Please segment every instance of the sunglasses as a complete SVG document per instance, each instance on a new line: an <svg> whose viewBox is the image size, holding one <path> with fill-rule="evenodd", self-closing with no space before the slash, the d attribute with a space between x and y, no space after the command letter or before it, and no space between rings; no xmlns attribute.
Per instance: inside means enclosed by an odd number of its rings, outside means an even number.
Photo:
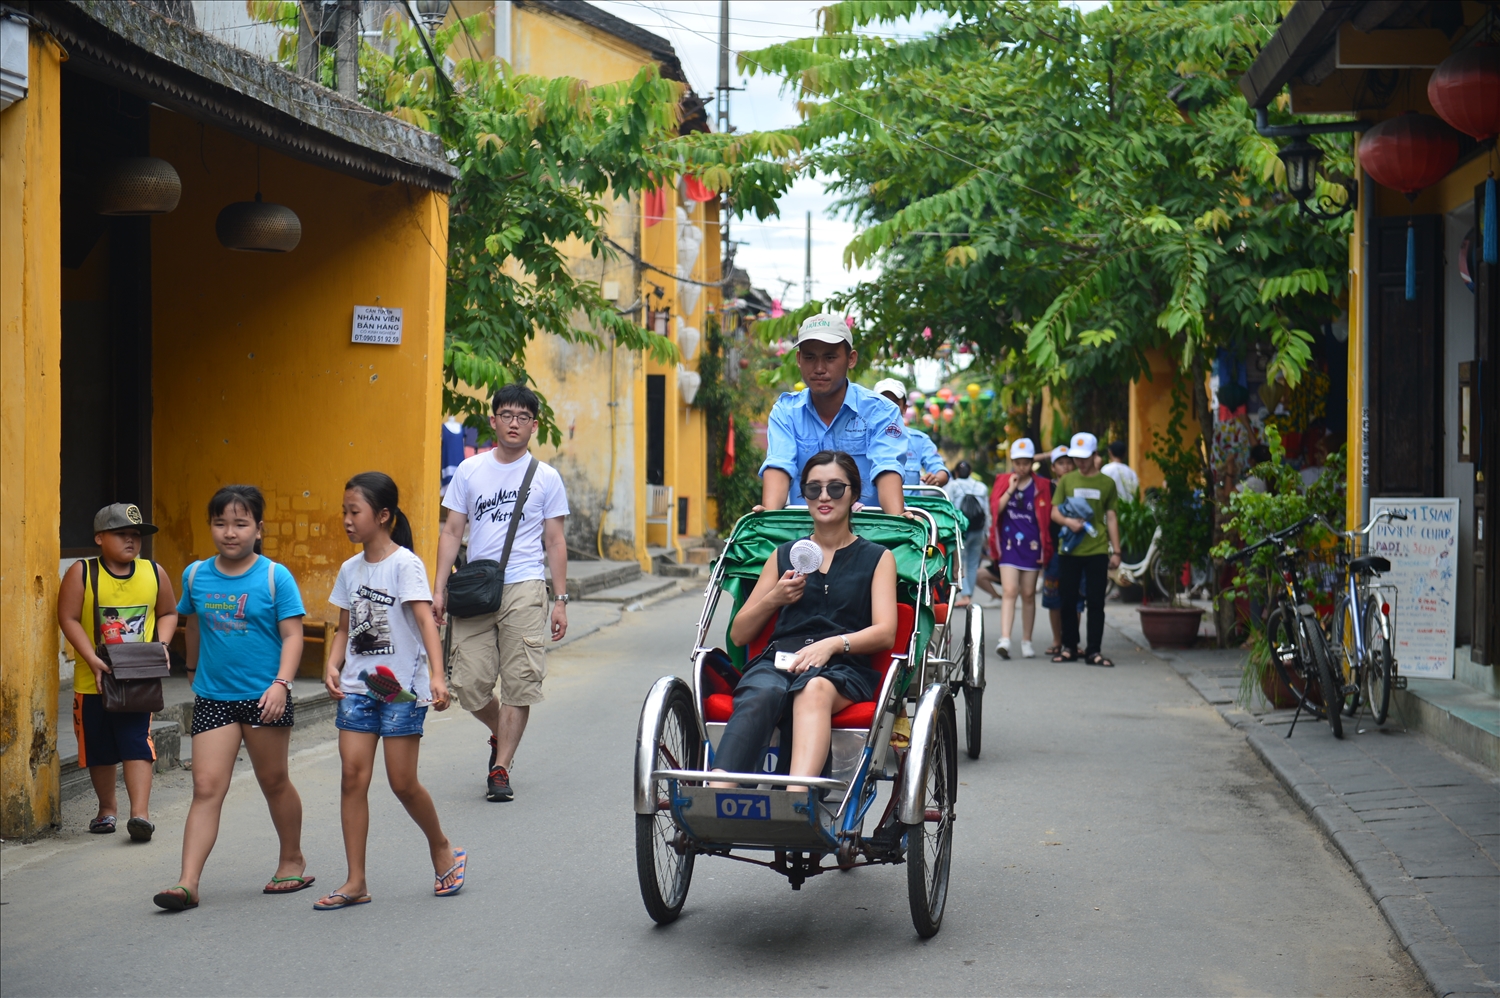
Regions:
<svg viewBox="0 0 1500 998"><path fill-rule="evenodd" d="M850 487L849 483L841 481L833 481L828 483L810 482L803 485L803 496L810 500L818 500L825 492L829 499L836 500L843 498Z"/></svg>

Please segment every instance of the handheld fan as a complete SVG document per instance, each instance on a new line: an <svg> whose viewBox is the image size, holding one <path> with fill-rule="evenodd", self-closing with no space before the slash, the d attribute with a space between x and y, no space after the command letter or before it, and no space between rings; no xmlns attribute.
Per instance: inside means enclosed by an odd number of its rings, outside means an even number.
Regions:
<svg viewBox="0 0 1500 998"><path fill-rule="evenodd" d="M809 539L805 538L797 541L792 545L789 554L789 560L794 570L800 575L809 575L819 570L823 559L823 552L817 543Z"/></svg>

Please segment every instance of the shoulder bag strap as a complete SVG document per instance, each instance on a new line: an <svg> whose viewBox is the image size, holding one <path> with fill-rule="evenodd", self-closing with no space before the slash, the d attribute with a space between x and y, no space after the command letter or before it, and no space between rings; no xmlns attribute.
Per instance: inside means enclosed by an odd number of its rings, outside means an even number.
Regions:
<svg viewBox="0 0 1500 998"><path fill-rule="evenodd" d="M193 562L189 567L187 577L187 595L191 598L197 572L202 563L202 560Z"/></svg>
<svg viewBox="0 0 1500 998"><path fill-rule="evenodd" d="M529 489L539 462L532 456L519 489L508 528L500 562L501 581L503 586L505 572L515 537L524 508L524 504L529 494Z"/></svg>
<svg viewBox="0 0 1500 998"><path fill-rule="evenodd" d="M86 560L86 573L89 579L93 600L93 634L96 647L102 643L102 613L100 605L98 580L100 560L95 558Z"/></svg>
<svg viewBox="0 0 1500 998"><path fill-rule="evenodd" d="M153 560L147 559L151 567L153 584L155 584L156 591L151 604L152 632L150 636L147 640L156 640L156 623L155 608L160 596L160 578L158 566Z"/></svg>
<svg viewBox="0 0 1500 998"><path fill-rule="evenodd" d="M272 607L273 618L275 614L276 586L275 571L276 563L271 559L267 558L268 564L268 582L269 596Z"/></svg>

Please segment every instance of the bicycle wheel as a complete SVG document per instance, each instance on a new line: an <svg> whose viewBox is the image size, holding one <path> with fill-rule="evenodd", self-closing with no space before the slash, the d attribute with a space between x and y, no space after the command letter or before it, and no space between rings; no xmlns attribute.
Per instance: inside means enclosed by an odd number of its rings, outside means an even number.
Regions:
<svg viewBox="0 0 1500 998"><path fill-rule="evenodd" d="M1341 678L1346 689L1352 685L1356 690L1344 698L1344 711L1351 716L1356 716L1361 703L1363 682L1362 675L1363 665L1357 653L1353 605L1347 596L1341 596L1336 605L1330 622L1329 641L1331 658L1336 678Z"/></svg>
<svg viewBox="0 0 1500 998"><path fill-rule="evenodd" d="M659 924L669 924L679 916L689 888L694 862L694 853L679 849L676 825L669 810L658 809L654 814L636 814L636 853L639 884L643 901L651 918ZM687 695L680 691L667 701L657 726L654 768L701 768L696 718ZM652 784L652 795L660 801L668 793L665 781Z"/></svg>
<svg viewBox="0 0 1500 998"><path fill-rule="evenodd" d="M1315 615L1302 615L1303 623L1301 629L1312 662L1320 679L1325 707L1324 718L1329 724L1335 738L1343 738L1341 705L1343 701L1341 676L1336 675L1332 657Z"/></svg>
<svg viewBox="0 0 1500 998"><path fill-rule="evenodd" d="M930 938L940 930L945 907L952 851L953 794L956 771L956 733L953 729L950 710L939 709L934 743L923 777L924 823L906 826L909 906L916 931L921 938Z"/></svg>
<svg viewBox="0 0 1500 998"><path fill-rule="evenodd" d="M963 687L964 693L967 753L971 759L978 759L981 753L982 731L982 712L983 690L970 686Z"/></svg>
<svg viewBox="0 0 1500 998"><path fill-rule="evenodd" d="M1367 656L1364 669L1364 680L1371 712L1377 725L1382 724L1388 717L1391 689L1394 684L1395 665L1389 642L1382 633L1380 603L1377 596L1371 596L1366 599L1364 621Z"/></svg>
<svg viewBox="0 0 1500 998"><path fill-rule="evenodd" d="M1164 559L1159 556L1153 560L1150 569L1152 582L1158 592L1166 599L1171 599L1174 591L1174 582L1180 587L1180 566L1174 577L1174 572L1168 568Z"/></svg>
<svg viewBox="0 0 1500 998"><path fill-rule="evenodd" d="M1273 666L1279 678L1295 698L1301 709L1318 718L1323 718L1322 690L1315 670L1293 624L1292 611L1284 605L1274 608L1267 620L1267 634Z"/></svg>

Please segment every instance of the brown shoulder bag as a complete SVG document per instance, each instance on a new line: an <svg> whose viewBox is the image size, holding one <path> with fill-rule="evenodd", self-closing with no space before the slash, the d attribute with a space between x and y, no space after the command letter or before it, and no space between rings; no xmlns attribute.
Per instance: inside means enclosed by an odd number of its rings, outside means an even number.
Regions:
<svg viewBox="0 0 1500 998"><path fill-rule="evenodd" d="M112 670L98 674L98 683L105 711L117 713L155 713L165 709L162 682L170 673L170 662L166 645L159 641L106 644L102 642L102 612L99 600L99 558L88 560L86 571L89 575L94 607L94 635L96 642L96 653ZM152 573L156 572L156 563L150 562Z"/></svg>

